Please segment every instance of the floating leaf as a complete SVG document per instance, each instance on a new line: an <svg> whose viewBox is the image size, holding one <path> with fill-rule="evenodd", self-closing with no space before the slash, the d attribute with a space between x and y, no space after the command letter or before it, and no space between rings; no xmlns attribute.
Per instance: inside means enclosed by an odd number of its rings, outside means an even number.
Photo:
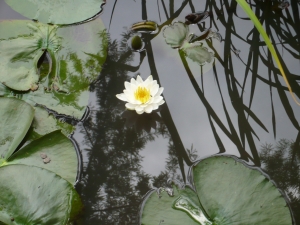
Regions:
<svg viewBox="0 0 300 225"><path fill-rule="evenodd" d="M214 58L214 53L209 51L207 47L204 46L200 43L194 43L189 46L183 49L184 53L185 53L186 57L190 58L192 61L196 62L200 65L206 65L204 64L209 63L213 62Z"/></svg>
<svg viewBox="0 0 300 225"><path fill-rule="evenodd" d="M26 82L18 81L7 82L9 67L13 67L17 72L27 76L28 72L20 68L17 61L7 64L0 64L0 75L0 81L4 82L7 87L0 86L0 95L4 96L17 97L26 101L33 105L39 105L47 108L58 114L66 115L77 119L81 119L86 109L88 103L89 91L89 85L99 75L106 58L107 40L103 22L99 18L82 25L63 27L47 25L30 21L4 21L0 22L0 44L5 44L6 51L2 52L0 47L0 56L5 58L9 61L17 55L20 62L26 61L26 65L31 67L30 71L35 71L39 79L39 83L31 83L26 86ZM24 38L33 39L38 44L39 48L27 54L19 54L19 47L8 43L12 40L24 40ZM37 91L16 91L11 89L24 90L36 85L38 85ZM39 56L41 51L43 54L39 62L41 65L38 70L35 58ZM28 45L26 49L31 49L32 45ZM36 121L44 121L48 119L40 119ZM44 127L44 123L38 127ZM25 43L35 43L33 41Z"/></svg>
<svg viewBox="0 0 300 225"><path fill-rule="evenodd" d="M195 221L191 218L187 216L185 212L174 210L173 205L175 204L176 200L180 201L180 196L184 196L185 199L191 199L190 202L194 200L197 204L198 201L197 196L193 190L186 185L186 189L181 189L174 186L174 196L169 196L166 192L162 192L159 196L157 190L153 190L148 193L144 199L147 203L141 207L144 209L140 219L141 220L139 224L146 225L170 224L175 225L199 225L199 223Z"/></svg>
<svg viewBox="0 0 300 225"><path fill-rule="evenodd" d="M76 181L78 162L76 152L71 141L59 131L53 132L33 141L17 151L17 148L21 143L33 120L34 110L32 106L21 100L13 98L0 97L0 102L1 130L0 137L1 143L0 151L1 155L0 160L0 222L13 225L22 224L67 224L78 214L81 209L82 205L78 195L72 185Z"/></svg>
<svg viewBox="0 0 300 225"><path fill-rule="evenodd" d="M37 65L38 61L44 52L46 50L55 52L60 46L60 39L56 35L57 26L52 26L26 21L5 21L0 23L0 59L1 57L0 66L0 81L8 87L12 89L21 91L32 90L36 90L38 87L39 75L37 69ZM19 28L23 31L19 36L15 36L15 29L19 30ZM14 36L8 36L12 32ZM27 30L23 28L27 26Z"/></svg>
<svg viewBox="0 0 300 225"><path fill-rule="evenodd" d="M173 224L168 222L169 218L179 218L183 216L181 211L185 212L187 217L192 218L200 224L227 225L269 224L292 225L292 218L289 208L282 194L270 180L258 169L250 167L235 157L222 155L224 156L215 156L204 159L194 164L190 170L194 191L186 186L177 193L173 198L164 194L165 200L160 201L155 192L150 193L145 199L142 206L141 220L142 224L153 225L162 218L166 219L167 224ZM204 221L198 218L202 218L205 214L210 221ZM188 189L190 189L189 195L185 194ZM180 224L195 224L193 222ZM152 222L149 216L149 214L152 218Z"/></svg>
<svg viewBox="0 0 300 225"><path fill-rule="evenodd" d="M222 218L228 224L234 225L235 224L278 224L282 225L287 224L292 224L292 220L290 211L285 200L280 192L276 187L260 170L250 168L235 158L222 156L215 156L201 161L193 167L193 174L196 191L205 210L211 218Z"/></svg>
<svg viewBox="0 0 300 225"><path fill-rule="evenodd" d="M174 22L172 25L165 27L163 31L163 35L167 44L171 46L173 48L181 48L184 43L188 41L189 29L187 25L181 22Z"/></svg>
<svg viewBox="0 0 300 225"><path fill-rule="evenodd" d="M13 153L25 136L31 124L34 114L34 110L32 106L23 101L17 99L11 98L6 98L0 97L0 128L1 126L0 133L0 166L1 164L1 159L5 160Z"/></svg>
<svg viewBox="0 0 300 225"><path fill-rule="evenodd" d="M163 35L167 44L174 48L179 48L179 50L184 52L184 55L200 65L204 65L208 63L212 63L214 60L214 54L212 50L210 51L208 46L205 41L202 37L198 37L191 33L189 33L189 28L185 23L179 22L174 22L173 24L167 27L163 31ZM210 31L208 32L207 38L213 37ZM201 39L199 42L195 40Z"/></svg>
<svg viewBox="0 0 300 225"><path fill-rule="evenodd" d="M13 8L16 11L28 18L40 21L40 22L54 24L70 24L79 22L84 21L96 15L101 12L102 6L105 2L105 0L88 0L84 1L78 0L63 0L65 1L55 0L50 1L44 0L38 0L40 1L32 0L21 0L23 1L15 0L5 0L7 4Z"/></svg>
<svg viewBox="0 0 300 225"><path fill-rule="evenodd" d="M72 142L59 131L55 131L30 143L11 156L7 161L7 165L16 164L20 164L40 167L52 171L71 183L75 182L77 174L78 161L76 152L72 143Z"/></svg>
<svg viewBox="0 0 300 225"><path fill-rule="evenodd" d="M0 168L0 221L6 224L11 225L38 224L64 225L69 223L80 212L82 205L79 196L71 184L54 173L45 169L37 167L24 165L9 165Z"/></svg>
<svg viewBox="0 0 300 225"><path fill-rule="evenodd" d="M13 153L20 144L29 128L33 119L34 109L27 103L19 99L0 97L0 109L1 123L0 121L1 128L0 139L2 144L0 147L1 154L0 161L0 167L9 164L21 164L38 166L52 171L72 183L76 181L78 163L77 154L71 141L59 131L52 132L38 139L33 141L13 154ZM50 159L51 161L45 163L44 158ZM41 157L41 154L46 154L46 157Z"/></svg>

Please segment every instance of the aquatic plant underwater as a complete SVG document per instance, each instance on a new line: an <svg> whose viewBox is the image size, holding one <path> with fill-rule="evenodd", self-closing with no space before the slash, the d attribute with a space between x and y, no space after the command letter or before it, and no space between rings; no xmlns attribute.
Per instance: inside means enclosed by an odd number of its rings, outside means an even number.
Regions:
<svg viewBox="0 0 300 225"><path fill-rule="evenodd" d="M114 47L100 18L95 15L100 13L105 1L89 1L84 3L74 0L62 3L43 1L37 2L27 1L5 0L13 9L34 21L19 20L0 21L0 113L1 117L0 156L0 180L0 224L71 224L78 219L84 205L74 187L82 168L82 159L75 142L66 137L74 131L76 124L87 122L85 113L88 102L90 85L108 85L105 79L111 79L112 88L119 94L125 88L122 94L115 95L103 94L105 100L102 104L116 103L119 99L126 102L123 115L130 126L134 125L137 132L129 133L133 136L139 136L140 132L158 129L157 134L167 135L173 142L169 145L182 177L181 182L171 181L167 187L160 185L148 192L140 205L140 200L133 199L141 207L136 222L143 224L245 224L253 223L268 224L293 224L294 219L286 196L266 174L256 167L248 165L249 160L260 167L260 159L253 140L254 130L241 129L241 141L237 138L237 134L227 114L230 129L226 128L206 99L189 66L191 62L199 65L202 71L215 69L215 61L219 60L226 68L226 59L222 61L217 45L224 41L221 34L211 29L198 36L189 30L191 25L200 23L211 15L207 12L193 12L186 16L186 21L175 21L177 12L172 14L165 23L158 24L145 18L140 22L132 24L127 43L131 50L140 54L140 65L146 52L151 68L151 75L144 82L138 74L136 79L120 75L109 77L108 64L121 65L122 57L111 54L110 49ZM162 95L163 88L159 87L160 81L153 57L150 41L160 34L164 37L165 45L177 51L183 66L197 94L207 109L212 128L217 125L236 146L242 158L226 155L216 155L200 160L192 160L192 147L189 151L184 148L168 107L167 102ZM291 84L284 71L284 67L266 32L247 2L243 0L237 0L259 31L277 64L286 84L283 90L279 90L281 99L287 98L284 92L287 88L295 102L299 104L294 95L299 93L294 79ZM244 103L237 100L235 104L244 106L238 120L251 127L244 114L244 110L262 129L267 130L261 120ZM115 116L115 109L111 106L103 116L102 127L109 127L104 121L108 118ZM234 79L232 71L228 67L233 97L236 85L245 88ZM217 132L213 129L221 154L225 151ZM138 149L155 136L150 135L136 144ZM245 146L245 137L249 143L252 156L247 152ZM111 176L103 166L94 167L104 171L103 176ZM189 167L189 175L185 177L184 161ZM128 133L120 134L113 136L121 139ZM288 101L283 103L285 108L290 108ZM182 5L192 4L191 1L183 1ZM125 70L137 70L123 65ZM166 125L156 125L163 119ZM296 139L295 146L299 145L300 139ZM141 6L145 11L145 0ZM294 121L292 113L288 117ZM113 10L117 6L115 0ZM145 182L150 180L145 176ZM226 107L222 99L225 111Z"/></svg>

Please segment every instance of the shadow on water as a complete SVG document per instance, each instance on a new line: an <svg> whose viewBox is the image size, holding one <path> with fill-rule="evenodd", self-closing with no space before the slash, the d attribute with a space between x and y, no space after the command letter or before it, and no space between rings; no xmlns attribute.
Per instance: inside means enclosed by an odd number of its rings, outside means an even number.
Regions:
<svg viewBox="0 0 300 225"><path fill-rule="evenodd" d="M84 170L82 180L77 187L85 203L84 224L135 224L138 208L143 195L149 190L149 182L156 187L167 186L168 177L185 181L187 169L197 158L217 153L232 153L257 166L262 166L288 195L294 212L298 211L300 202L299 195L299 161L298 157L300 137L299 126L299 110L291 99L288 90L282 80L281 75L257 30L234 1L226 1L217 2L208 0L205 5L189 0L180 2L170 1L159 1L151 3L144 0L124 3L116 0L107 3L102 17L111 34L108 58L99 78L92 86L95 96L91 103L91 113L88 119L77 127L83 137ZM295 95L300 96L299 82L300 32L297 24L299 20L299 6L294 0L288 9L278 9L278 1L250 1L251 7L270 35ZM222 37L221 51L217 51L211 41L207 40L208 45L214 50L215 60L211 70L204 73L201 66L195 66L181 50L175 50L166 45L162 33L164 28L175 20L184 21L185 15L199 11L209 11L209 16L206 20L191 26L192 32L200 36L210 28L218 31ZM155 120L150 117L138 119L123 114L125 105L114 96L124 90L124 82L140 73L144 78L147 73L152 75L164 89L166 103L161 107ZM153 20L158 22L158 33L141 35L145 43L145 50L139 53L132 52L126 45L127 41L132 35L131 31L124 31L124 26L128 27L139 20ZM156 143L160 151L167 152L167 157L161 158L157 155L142 155L149 143ZM158 172L145 171L144 162L149 157L154 157L156 162L152 161L154 167L160 161L166 169ZM124 14L121 19L119 9L131 8L140 13L132 15ZM181 102L183 91L192 99L189 108L185 108L185 102ZM275 150L281 148L282 138L287 143L284 149L290 149L284 154ZM193 127L184 128L182 121L188 122L187 118L194 122ZM159 143L160 138L168 141L167 148ZM144 121L146 128L141 127L137 121ZM178 94L179 82L183 87ZM199 125L196 120L206 121ZM272 147L267 143L277 143ZM289 176L290 180L281 180ZM300 218L295 214L297 222Z"/></svg>

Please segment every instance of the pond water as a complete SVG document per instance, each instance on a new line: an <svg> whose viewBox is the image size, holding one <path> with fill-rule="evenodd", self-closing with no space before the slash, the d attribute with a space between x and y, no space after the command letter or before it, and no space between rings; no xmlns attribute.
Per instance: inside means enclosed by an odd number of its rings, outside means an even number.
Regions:
<svg viewBox="0 0 300 225"><path fill-rule="evenodd" d="M89 114L85 120L78 122L73 137L78 145L82 156L82 172L76 187L81 196L85 206L81 223L90 225L103 224L137 224L139 207L143 197L151 187L168 187L168 179L187 182L189 167L198 159L220 153L230 154L240 157L252 165L261 166L289 197L297 224L300 224L299 212L300 208L300 126L300 108L293 100L277 67L262 39L251 21L234 0L198 2L193 0L179 1L137 1L129 0L125 1L109 0L100 16L109 34L107 59L97 80L91 86L89 102ZM251 1L251 5L265 27L275 47L296 97L300 97L299 81L300 77L300 52L299 1L291 1L289 7L283 10L278 7L278 1ZM209 16L197 24L189 25L190 33L200 36L207 33L209 28L214 36L204 38L202 44L208 51L215 54L212 62L206 54L203 63L179 54L179 50L168 46L164 29L176 21L184 22L187 14L207 10ZM150 75L164 88L163 95L165 102L158 111L138 116L125 110L125 103L116 98L116 94L123 93L124 82L141 75L144 80ZM135 34L130 29L133 24L145 20L155 21L159 27L154 33L139 33L144 43L144 50L137 52L128 47L128 41ZM4 1L0 1L0 19L25 19L6 5Z"/></svg>

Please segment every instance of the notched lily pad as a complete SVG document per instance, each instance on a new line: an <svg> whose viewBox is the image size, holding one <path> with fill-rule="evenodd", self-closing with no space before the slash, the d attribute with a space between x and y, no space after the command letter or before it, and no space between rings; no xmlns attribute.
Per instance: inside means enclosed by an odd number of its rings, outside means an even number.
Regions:
<svg viewBox="0 0 300 225"><path fill-rule="evenodd" d="M51 26L38 23L19 21L4 21L0 23L0 32L1 30L0 39L0 57L1 58L0 65L0 80L3 84L12 89L21 91L32 90L36 90L38 87L39 75L37 69L37 63L45 50L56 52L60 47L60 38L56 36L57 26ZM7 37L7 36L11 29L17 29L23 26L28 27L20 35ZM6 36L6 40L2 38Z"/></svg>
<svg viewBox="0 0 300 225"><path fill-rule="evenodd" d="M4 21L0 22L0 58L3 59L0 63L0 81L7 86L0 85L0 95L12 97L17 97L33 105L39 105L47 108L61 115L66 115L74 118L78 120L81 119L85 112L89 96L89 86L96 78L100 73L102 66L106 59L107 51L107 35L103 24L100 17L87 23L74 26L63 27L50 25L29 21ZM41 122L47 120L47 118L37 120ZM46 124L42 124L38 127L47 127ZM11 69L15 70L11 76ZM43 62L42 58L45 56L47 56ZM37 67L38 62L40 67Z"/></svg>
<svg viewBox="0 0 300 225"><path fill-rule="evenodd" d="M154 225L159 224L160 220L166 220L168 224L174 224L183 217L187 220L192 220L188 222L184 221L177 224L201 224L224 225L241 225L256 224L289 225L293 224L293 219L288 204L283 195L262 171L256 168L250 167L236 157L223 155L210 157L196 162L191 168L190 173L192 187L186 186L183 189L177 188L175 192L175 197L170 197L165 194L163 200L157 197L157 193L153 191L148 194L142 204L140 218L141 224ZM174 223L169 221L174 218ZM186 213L184 216L182 212Z"/></svg>
<svg viewBox="0 0 300 225"><path fill-rule="evenodd" d="M15 0L5 0L8 5L21 14L26 17L32 19L45 23L54 24L70 24L84 21L96 15L102 11L102 7L106 0L88 0L84 1L80 0L54 0L50 1L46 0L41 0L37 1L33 0L21 0L23 1Z"/></svg>

